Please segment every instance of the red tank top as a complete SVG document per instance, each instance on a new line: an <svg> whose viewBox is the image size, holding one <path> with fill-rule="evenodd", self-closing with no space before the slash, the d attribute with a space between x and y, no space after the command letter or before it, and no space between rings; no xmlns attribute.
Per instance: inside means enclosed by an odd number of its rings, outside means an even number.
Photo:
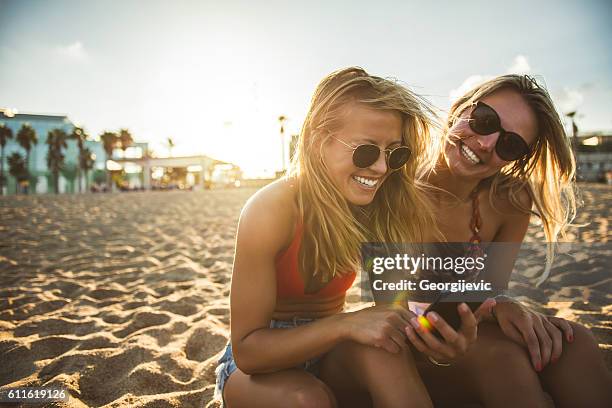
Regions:
<svg viewBox="0 0 612 408"><path fill-rule="evenodd" d="M356 276L355 272L335 276L328 284L315 293L309 294L304 293L305 289L304 283L298 269L298 262L303 230L302 224L298 223L293 239L289 247L284 251L279 253L275 259L275 263L277 283L277 298L293 298L315 299L334 296L346 292L351 286Z"/></svg>

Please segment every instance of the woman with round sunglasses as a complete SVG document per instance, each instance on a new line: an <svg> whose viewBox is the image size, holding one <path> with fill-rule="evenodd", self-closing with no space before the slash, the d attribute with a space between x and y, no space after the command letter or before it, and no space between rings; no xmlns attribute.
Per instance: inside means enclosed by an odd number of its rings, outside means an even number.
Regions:
<svg viewBox="0 0 612 408"><path fill-rule="evenodd" d="M424 199L421 185L415 182L415 170L432 159L429 152L431 112L419 98L397 83L370 75L360 68L348 68L329 74L317 87L301 132L289 177L273 183L255 194L243 208L239 222L231 287L231 339L218 363L216 395L231 407L311 407L356 406L361 401L379 407L426 407L432 404L417 371L405 337L405 328L414 314L399 305L376 306L352 312L343 312L346 292L354 281L362 242L422 241L433 222L432 214ZM468 317L473 322L470 337L475 336L476 318L470 313ZM394 222L408 218L409 223Z"/></svg>
<svg viewBox="0 0 612 408"><path fill-rule="evenodd" d="M574 185L575 161L559 116L548 93L529 76L505 75L487 81L463 95L452 105L442 140L442 151L434 171L427 173L427 180L436 188L430 195L435 211L438 228L447 242L468 242L477 247L480 243L499 242L521 243L525 235L533 209L541 221L549 248L546 268L540 282L548 276L553 254L553 246L575 215L576 204ZM419 370L434 402L456 404L462 401L477 401L486 406L548 406L543 390L548 392L557 407L603 407L612 405L612 380L593 336L584 326L556 317L541 315L511 298L498 298L487 319L479 325L477 339L467 353L457 358L447 346L454 341L454 332L448 330L442 341L431 335L423 325L415 324L407 330L407 336L415 348L432 358L433 364L419 364ZM435 328L444 324L437 316L426 315ZM436 237L430 234L428 241L435 241ZM504 284L509 280L510 266ZM414 310L420 305L412 304Z"/></svg>

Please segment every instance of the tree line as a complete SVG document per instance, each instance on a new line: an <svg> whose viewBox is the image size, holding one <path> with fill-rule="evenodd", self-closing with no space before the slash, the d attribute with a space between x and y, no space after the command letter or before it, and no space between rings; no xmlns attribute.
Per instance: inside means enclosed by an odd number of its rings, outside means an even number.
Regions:
<svg viewBox="0 0 612 408"><path fill-rule="evenodd" d="M91 150L85 146L85 141L90 140L88 134L80 127L74 127L70 134L62 129L54 129L48 132L46 142L48 149L46 158L47 166L51 174L53 183L53 189L56 195L59 191L59 178L60 172L68 176L76 176L78 187L78 191L81 192L81 179L84 175L87 185L88 175L94 166L95 156ZM8 158L9 173L17 180L16 193L18 193L20 184L25 186L24 192L28 193L32 178L30 171L30 153L33 147L38 144L38 137L34 129L29 124L23 124L15 136L12 129L0 122L0 195L3 195L3 188L7 181L4 171L4 149L8 141L14 137L25 152L25 157L18 152L14 152ZM100 137L106 157L105 162L112 157L112 150L118 146L124 151L133 143L132 134L126 129L121 129L117 132L104 131ZM64 151L67 147L67 140L75 140L78 148L78 156L76 166L70 167L66 165ZM110 185L110 173L106 172L107 185Z"/></svg>

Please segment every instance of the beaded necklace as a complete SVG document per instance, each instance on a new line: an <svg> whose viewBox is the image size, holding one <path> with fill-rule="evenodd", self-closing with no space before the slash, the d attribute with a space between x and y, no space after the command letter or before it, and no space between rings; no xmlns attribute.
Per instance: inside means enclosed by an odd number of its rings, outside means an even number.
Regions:
<svg viewBox="0 0 612 408"><path fill-rule="evenodd" d="M473 235L470 239L470 244L480 244L482 240L479 234L481 228L482 222L479 211L479 207L478 188L475 188L470 195L472 199L472 214L470 222L470 228Z"/></svg>
<svg viewBox="0 0 612 408"><path fill-rule="evenodd" d="M472 214L470 222L470 229L472 233L472 237L470 238L466 255L468 257L475 258L484 257L484 250L481 245L482 239L479 233L481 232L482 221L479 210L478 186L471 192L472 206ZM479 271L475 270L471 270L466 272L466 281L468 277L475 278Z"/></svg>

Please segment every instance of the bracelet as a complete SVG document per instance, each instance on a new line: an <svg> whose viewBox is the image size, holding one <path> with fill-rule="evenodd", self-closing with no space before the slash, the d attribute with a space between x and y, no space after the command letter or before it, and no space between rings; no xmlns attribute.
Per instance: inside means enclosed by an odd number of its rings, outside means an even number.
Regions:
<svg viewBox="0 0 612 408"><path fill-rule="evenodd" d="M491 308L491 314L495 321L498 322L498 318L495 312L495 308L499 302L499 301L504 302L513 301L513 299L512 298L502 294L496 296L492 299L495 299L497 303L496 304L496 305Z"/></svg>
<svg viewBox="0 0 612 408"><path fill-rule="evenodd" d="M432 357L431 356L427 356L430 362L435 365L437 366L446 367L451 366L451 363L441 363L437 361Z"/></svg>
<svg viewBox="0 0 612 408"><path fill-rule="evenodd" d="M506 301L514 301L514 299L513 298L503 294L500 294L492 298L497 301L499 300L503 302Z"/></svg>

